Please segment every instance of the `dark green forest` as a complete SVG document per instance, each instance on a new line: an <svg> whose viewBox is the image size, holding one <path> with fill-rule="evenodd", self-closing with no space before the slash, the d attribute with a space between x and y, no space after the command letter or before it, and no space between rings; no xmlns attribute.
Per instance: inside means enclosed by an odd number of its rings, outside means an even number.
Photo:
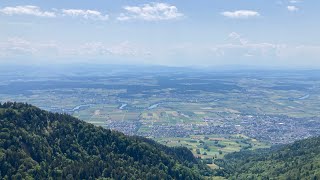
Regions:
<svg viewBox="0 0 320 180"><path fill-rule="evenodd" d="M223 160L215 160L215 163L221 167L220 170L217 170L217 175L223 176L229 179L260 179L264 180L273 179L296 180L304 179L315 180L320 180L320 137L308 138L310 139L301 140L289 145L276 146L272 148L253 151L242 151L226 155Z"/></svg>
<svg viewBox="0 0 320 180"><path fill-rule="evenodd" d="M86 123L71 116L65 114L51 113L27 104L11 102L7 102L0 105L0 179L202 179L206 176L211 175L211 170L194 157L192 153L186 148L181 147L171 148L157 143L151 140L140 137L128 137L121 133L109 130Z"/></svg>
<svg viewBox="0 0 320 180"><path fill-rule="evenodd" d="M292 144L273 147L269 149L262 149L253 151L245 150L227 155L222 159L215 159L214 163L220 167L214 171L197 159L193 155L187 148L179 147L172 148L159 144L152 140L135 136L129 137L119 132L97 127L66 114L51 113L28 104L11 102L0 104L0 179L204 179L215 176L219 176L228 179L283 179L287 180L302 179L320 180L320 137L316 137L298 141Z"/></svg>

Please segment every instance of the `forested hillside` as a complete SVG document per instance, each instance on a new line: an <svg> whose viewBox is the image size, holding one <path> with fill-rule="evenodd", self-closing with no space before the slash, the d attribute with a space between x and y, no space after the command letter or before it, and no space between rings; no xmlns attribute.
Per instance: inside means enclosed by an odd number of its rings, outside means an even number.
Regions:
<svg viewBox="0 0 320 180"><path fill-rule="evenodd" d="M225 156L224 160L216 160L215 163L222 167L217 173L229 179L284 179L288 180L299 179L305 179L316 180L320 179L320 137L307 139L298 141L292 144L262 150L252 151L244 151L230 154Z"/></svg>
<svg viewBox="0 0 320 180"><path fill-rule="evenodd" d="M210 175L209 168L197 160L188 149L180 147L176 148L170 148L159 144L151 140L139 137L130 137L126 136L121 133L97 127L79 120L71 116L48 112L27 104L6 102L8 103L0 104L0 179L94 179L98 178L125 179L202 179L206 175Z"/></svg>
<svg viewBox="0 0 320 180"><path fill-rule="evenodd" d="M152 140L139 137L129 137L117 132L93 126L68 115L47 112L28 104L8 102L0 105L0 179L202 179L213 174L209 168L197 160L188 149L180 147L172 148L159 144ZM320 137L298 141L292 144L255 151L243 151L226 155L224 159L216 159L215 163L221 168L215 170L215 175L224 177L228 179L311 179L315 180L320 179Z"/></svg>

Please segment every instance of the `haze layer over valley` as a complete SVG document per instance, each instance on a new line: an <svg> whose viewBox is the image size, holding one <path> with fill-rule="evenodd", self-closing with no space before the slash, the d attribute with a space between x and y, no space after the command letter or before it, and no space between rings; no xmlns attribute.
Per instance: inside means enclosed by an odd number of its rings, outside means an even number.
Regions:
<svg viewBox="0 0 320 180"><path fill-rule="evenodd" d="M20 74L9 74L10 69L1 71L0 94L0 102L10 101L27 102L52 112L67 113L95 125L120 131L128 135L137 135L147 137L169 146L184 146L192 150L195 155L204 158L221 157L225 154L243 149L251 149L264 148L274 144L286 144L297 140L319 135L319 105L320 73L316 71L290 71L268 70L261 71L249 70L230 70L216 71L209 69L174 68L155 66L144 67L134 66L104 66L57 67L52 68L44 67L35 69L19 68Z"/></svg>

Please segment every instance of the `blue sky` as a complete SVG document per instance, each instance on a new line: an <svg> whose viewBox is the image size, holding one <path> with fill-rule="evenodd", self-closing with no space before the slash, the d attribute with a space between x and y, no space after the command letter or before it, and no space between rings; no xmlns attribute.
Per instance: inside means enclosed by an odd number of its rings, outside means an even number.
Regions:
<svg viewBox="0 0 320 180"><path fill-rule="evenodd" d="M36 0L30 1L0 0L0 63L19 63L23 64L34 63L40 64L63 63L79 63L132 64L149 64L183 66L216 66L233 65L271 67L320 67L320 23L319 18L320 1L316 0L203 0L199 1L191 0L187 1L179 0L158 1L128 0L115 1L107 0L93 0L89 1L79 0L60 1L56 0Z"/></svg>

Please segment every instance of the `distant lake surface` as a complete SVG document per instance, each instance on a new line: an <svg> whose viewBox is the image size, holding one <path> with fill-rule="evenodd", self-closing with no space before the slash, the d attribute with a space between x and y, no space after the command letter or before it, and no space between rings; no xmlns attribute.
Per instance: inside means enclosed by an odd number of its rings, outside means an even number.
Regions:
<svg viewBox="0 0 320 180"><path fill-rule="evenodd" d="M152 105L149 107L147 108L150 110L158 107L159 105L160 104L156 104Z"/></svg>
<svg viewBox="0 0 320 180"><path fill-rule="evenodd" d="M76 111L86 107L89 107L94 104L84 104L86 105L82 105L76 106L77 107L73 108L73 111Z"/></svg>
<svg viewBox="0 0 320 180"><path fill-rule="evenodd" d="M307 99L311 96L308 94L304 96L299 98L299 100L302 100Z"/></svg>
<svg viewBox="0 0 320 180"><path fill-rule="evenodd" d="M118 108L121 110L125 107L127 106L127 104L123 104Z"/></svg>

